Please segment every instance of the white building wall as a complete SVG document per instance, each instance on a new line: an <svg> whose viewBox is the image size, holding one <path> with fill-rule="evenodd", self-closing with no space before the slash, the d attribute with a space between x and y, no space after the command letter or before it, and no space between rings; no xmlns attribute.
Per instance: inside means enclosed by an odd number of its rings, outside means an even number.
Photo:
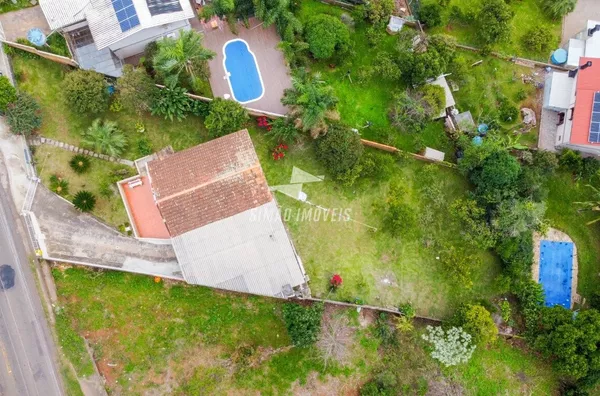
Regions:
<svg viewBox="0 0 600 396"><path fill-rule="evenodd" d="M155 41L171 33L176 33L180 30L188 30L191 28L189 22L186 20L176 22L151 28L144 29L110 46L109 47L114 54L121 59L123 59L143 52L147 44L153 41Z"/></svg>

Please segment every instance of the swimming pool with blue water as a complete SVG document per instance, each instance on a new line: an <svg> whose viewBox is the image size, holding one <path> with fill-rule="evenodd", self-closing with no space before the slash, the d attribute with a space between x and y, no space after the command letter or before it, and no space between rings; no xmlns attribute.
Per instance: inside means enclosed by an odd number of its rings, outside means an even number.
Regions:
<svg viewBox="0 0 600 396"><path fill-rule="evenodd" d="M256 58L245 41L240 39L236 39L227 42L223 47L224 58L223 63L233 98L240 103L247 103L261 99L264 93L264 88Z"/></svg>
<svg viewBox="0 0 600 396"><path fill-rule="evenodd" d="M550 307L556 305L560 305L568 309L571 309L571 299L572 277L574 246L572 242L563 242L542 240L540 243L540 268L539 281L543 286L545 297L545 305Z"/></svg>

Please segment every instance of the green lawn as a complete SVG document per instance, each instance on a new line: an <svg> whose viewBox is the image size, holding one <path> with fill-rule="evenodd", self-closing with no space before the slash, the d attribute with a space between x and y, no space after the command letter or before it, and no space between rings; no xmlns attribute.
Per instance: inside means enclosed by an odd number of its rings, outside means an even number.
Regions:
<svg viewBox="0 0 600 396"><path fill-rule="evenodd" d="M354 222L330 220L302 220L302 211L312 209L316 217L319 210L312 206L294 200L280 193L276 195L296 246L311 280L310 287L315 296L343 300L361 300L374 305L394 307L403 302L412 301L422 316L446 317L459 303L473 299L490 299L497 293L493 281L500 271L498 260L491 254L483 251L475 252L481 261L480 265L474 263L474 288L468 289L449 280L436 257L445 245L464 246L458 226L448 215L448 207L455 199L466 196L469 190L467 181L455 170L410 159L398 159L389 174L389 180L381 181L363 180L349 189L330 180L320 183L304 184L303 189L312 204L340 211L348 209ZM252 137L270 186L288 183L294 166L316 175L324 174L325 170L315 161L312 145L306 144L293 148L283 160L273 161L270 157L270 145L261 132L253 132ZM381 230L382 212L381 206L390 182L393 178L399 180L408 187L407 201L417 217L417 223L404 237L393 237ZM328 295L328 279L337 272L344 278L344 285L334 294ZM423 186L434 189L434 203ZM392 154L375 152L374 155L387 156ZM425 166L432 174L427 174Z"/></svg>
<svg viewBox="0 0 600 396"><path fill-rule="evenodd" d="M129 144L123 158L134 159L141 157L137 151L137 142L145 137L152 142L153 149L159 150L168 145L172 145L176 151L200 143L201 137L206 135L202 120L196 117L190 116L183 122L172 122L146 113L142 118L124 111L118 112L108 111L100 115L78 114L70 110L64 101L61 92L60 86L65 74L71 70L67 67L41 58L28 58L20 56L15 56L12 63L18 82L18 87L34 96L41 103L43 120L40 135L75 145L79 145L82 131L88 127L96 117L117 122L119 127L127 136ZM135 123L141 121L145 124L146 133L136 133Z"/></svg>
<svg viewBox="0 0 600 396"><path fill-rule="evenodd" d="M580 212L574 202L591 200L593 196L590 189L585 185L589 182L574 182L572 176L566 173L560 173L547 183L549 194L547 201L547 217L551 226L568 234L577 245L579 270L578 279L578 292L584 297L589 298L594 292L600 292L599 284L600 278L600 224L587 225L586 223L596 218L597 214L589 212Z"/></svg>
<svg viewBox="0 0 600 396"><path fill-rule="evenodd" d="M219 292L206 288L167 283L155 283L152 278L117 272L100 272L84 269L55 269L53 273L57 287L61 345L82 376L90 373L80 336L87 340L94 352L94 357L110 394L261 394L331 394L343 390L353 394L378 371L387 369L398 377L398 389L407 394L434 392L450 383L469 394L486 395L507 394L553 394L557 384L545 363L529 354L502 341L495 347L478 349L470 363L445 370L429 357L419 336L421 328L411 333L397 335L397 344L392 348L381 344L373 323L375 315L366 311L359 314L353 309L327 308L323 320L327 323L343 319L345 353L337 359L330 360L325 368L320 347L298 349L291 346L281 315L281 300Z"/></svg>
<svg viewBox="0 0 600 396"><path fill-rule="evenodd" d="M506 42L500 43L494 46L494 50L509 56L519 56L524 58L547 62L552 51L557 48L560 42L561 30L561 20L553 21L544 13L539 0L520 0L510 2L510 6L515 14L512 22L510 39ZM451 20L449 15L451 6L457 6L464 11L478 12L484 0L451 0L449 6L444 8L443 19L443 26L427 30L431 33L445 33L456 37L459 43L474 46L482 45L478 40L477 30L474 24L463 24L456 20ZM530 28L540 25L544 27L553 37L553 43L549 51L532 52L524 48L522 40ZM423 0L424 4L437 0Z"/></svg>
<svg viewBox="0 0 600 396"><path fill-rule="evenodd" d="M70 168L69 163L74 153L52 146L43 145L36 147L34 157L38 173L42 181L46 186L50 185L49 179L53 175L57 175L69 182L69 195L65 198L69 200L80 190L87 190L93 193L97 199L96 207L92 213L112 225L116 227L128 222L127 214L122 200L116 188L115 182L136 174L135 168L94 158L90 158L91 165L89 171L84 174L77 174ZM107 191L102 195L102 188Z"/></svg>

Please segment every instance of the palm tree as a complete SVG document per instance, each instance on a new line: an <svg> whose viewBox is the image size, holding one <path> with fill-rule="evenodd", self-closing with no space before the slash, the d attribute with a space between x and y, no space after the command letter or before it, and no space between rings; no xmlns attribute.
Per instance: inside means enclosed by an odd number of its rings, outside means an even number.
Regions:
<svg viewBox="0 0 600 396"><path fill-rule="evenodd" d="M113 157L119 157L122 153L127 143L125 135L117 128L117 124L115 122L107 121L102 122L100 119L95 119L87 131L83 132L82 141L84 145L89 147L94 151L106 154Z"/></svg>
<svg viewBox="0 0 600 396"><path fill-rule="evenodd" d="M194 30L181 30L177 39L166 37L157 42L157 51L153 59L154 67L164 78L165 84L173 86L178 83L182 73L186 74L193 87L197 78L202 77L207 78L208 74L206 62L216 56L214 52L202 46L202 35Z"/></svg>
<svg viewBox="0 0 600 396"><path fill-rule="evenodd" d="M74 197L72 202L76 209L80 210L82 212L89 212L93 210L95 206L96 202L96 198L91 192L84 190L80 190L82 191L77 192Z"/></svg>
<svg viewBox="0 0 600 396"><path fill-rule="evenodd" d="M295 120L296 127L305 131L310 131L312 137L316 138L326 133L327 129L326 119L338 119L339 115L334 109L338 101L333 92L333 88L322 81L318 73L311 75L302 70L297 75L292 78L292 88L285 90L282 100L282 104L290 106L290 114Z"/></svg>
<svg viewBox="0 0 600 396"><path fill-rule="evenodd" d="M581 207L580 211L585 210L587 211L600 212L600 189L597 188L591 185L586 185L594 191L594 199L589 201L581 202L573 202ZM590 225L600 221L600 217L599 217L587 223L587 225Z"/></svg>

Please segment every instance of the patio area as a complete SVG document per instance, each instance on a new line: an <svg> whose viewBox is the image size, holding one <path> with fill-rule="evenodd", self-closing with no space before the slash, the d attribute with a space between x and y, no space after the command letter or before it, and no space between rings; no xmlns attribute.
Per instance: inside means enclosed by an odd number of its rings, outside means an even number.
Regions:
<svg viewBox="0 0 600 396"><path fill-rule="evenodd" d="M234 96L229 85L224 66L224 46L229 40L241 39L245 41L255 56L264 87L264 94L260 99L247 103L245 107L265 112L280 114L286 114L287 110L280 100L286 88L291 88L291 78L282 53L277 48L280 39L273 25L265 29L256 18L250 18L248 29L241 23L237 25L238 35L233 34L226 23L222 23L194 25L197 30L203 30L204 36L204 45L215 52L217 56L209 62L211 74L210 83L215 97Z"/></svg>
<svg viewBox="0 0 600 396"><path fill-rule="evenodd" d="M29 30L33 28L40 28L46 35L50 34L51 30L42 11L40 6L35 6L16 11L11 12L4 14L0 14L0 35L3 35L3 39L14 42L18 38L26 38Z"/></svg>

